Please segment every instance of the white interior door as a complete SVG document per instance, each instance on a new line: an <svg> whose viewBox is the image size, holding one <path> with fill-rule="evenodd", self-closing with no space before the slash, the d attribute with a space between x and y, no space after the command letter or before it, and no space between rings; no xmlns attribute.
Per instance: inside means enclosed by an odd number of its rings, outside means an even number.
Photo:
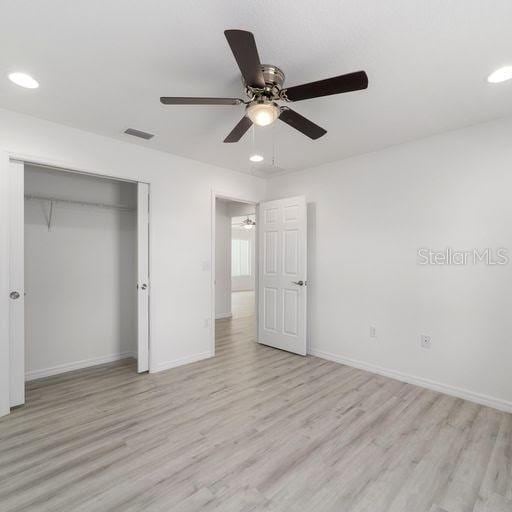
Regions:
<svg viewBox="0 0 512 512"><path fill-rule="evenodd" d="M261 203L259 207L258 225L259 243L258 330L258 342L302 355L307 353L306 325L307 317L306 311L307 257L307 218L305 196L300 196Z"/></svg>
<svg viewBox="0 0 512 512"><path fill-rule="evenodd" d="M145 183L137 183L137 190L138 199L137 206L137 243L138 247L137 268L138 310L137 363L137 369L139 373L144 372L149 370L149 185Z"/></svg>
<svg viewBox="0 0 512 512"><path fill-rule="evenodd" d="M25 346L24 331L24 219L24 163L17 161L11 161L9 171L9 295L9 336L10 382L10 407L25 404L25 374L24 350Z"/></svg>

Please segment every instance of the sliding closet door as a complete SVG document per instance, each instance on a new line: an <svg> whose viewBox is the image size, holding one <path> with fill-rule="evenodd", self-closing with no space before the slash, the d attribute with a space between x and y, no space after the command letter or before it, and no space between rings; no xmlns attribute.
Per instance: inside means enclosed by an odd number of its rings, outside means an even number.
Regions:
<svg viewBox="0 0 512 512"><path fill-rule="evenodd" d="M9 171L9 222L10 228L9 239L9 322L10 378L10 407L24 404L25 400L24 333L24 163L17 161L11 161Z"/></svg>
<svg viewBox="0 0 512 512"><path fill-rule="evenodd" d="M149 370L149 185L144 183L138 183L137 202L137 245L138 249L137 266L137 270L138 276L137 280L138 296L138 346L137 350L138 372L141 373Z"/></svg>

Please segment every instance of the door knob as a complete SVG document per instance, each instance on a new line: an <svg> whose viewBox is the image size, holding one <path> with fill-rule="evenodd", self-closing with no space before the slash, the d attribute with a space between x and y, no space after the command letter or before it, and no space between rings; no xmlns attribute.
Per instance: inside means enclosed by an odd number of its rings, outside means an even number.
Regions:
<svg viewBox="0 0 512 512"><path fill-rule="evenodd" d="M11 291L9 295L11 299L18 299L20 296L19 292L15 291Z"/></svg>
<svg viewBox="0 0 512 512"><path fill-rule="evenodd" d="M147 289L147 285L148 284L144 283L141 285L141 289L143 290Z"/></svg>
<svg viewBox="0 0 512 512"><path fill-rule="evenodd" d="M292 283L297 285L300 286L304 286L305 282L304 284L304 281L300 280L298 281L292 281Z"/></svg>

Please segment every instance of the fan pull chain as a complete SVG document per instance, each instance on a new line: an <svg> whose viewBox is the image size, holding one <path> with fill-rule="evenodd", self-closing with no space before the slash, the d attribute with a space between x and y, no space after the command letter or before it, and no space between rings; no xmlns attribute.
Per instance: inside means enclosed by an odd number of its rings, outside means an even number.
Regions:
<svg viewBox="0 0 512 512"><path fill-rule="evenodd" d="M277 146L276 142L277 136L278 131L276 127L276 123L274 123L272 129L272 144L273 142L272 151L272 165L275 169L276 168L278 167Z"/></svg>

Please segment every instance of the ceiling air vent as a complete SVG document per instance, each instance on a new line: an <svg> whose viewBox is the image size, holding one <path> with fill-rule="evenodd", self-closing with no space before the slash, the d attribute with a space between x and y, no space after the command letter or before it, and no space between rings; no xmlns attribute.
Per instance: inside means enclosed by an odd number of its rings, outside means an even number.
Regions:
<svg viewBox="0 0 512 512"><path fill-rule="evenodd" d="M131 128L127 128L124 133L133 136L147 140L149 140L153 138L155 134L152 134L135 129Z"/></svg>

